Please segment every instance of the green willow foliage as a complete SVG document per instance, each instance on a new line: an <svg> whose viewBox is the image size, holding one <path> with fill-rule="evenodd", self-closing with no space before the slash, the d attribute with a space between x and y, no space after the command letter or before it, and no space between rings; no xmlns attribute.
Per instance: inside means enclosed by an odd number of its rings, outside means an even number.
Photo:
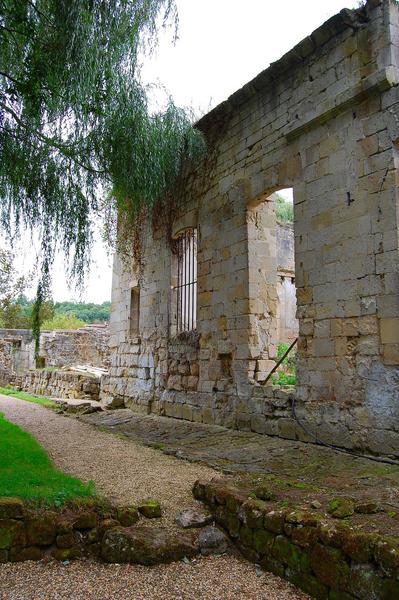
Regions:
<svg viewBox="0 0 399 600"><path fill-rule="evenodd" d="M173 0L0 0L0 218L3 231L10 235L22 226L41 233L41 276L37 296L37 310L48 295L52 262L57 244L73 259L72 275L81 280L87 267L92 235L92 217L100 213L108 223L125 213L130 221L145 208L147 215L177 177L183 159L196 157L205 150L201 134L192 128L189 115L171 102L162 114L150 114L146 91L140 81L140 58L153 48L160 24L178 23Z"/></svg>

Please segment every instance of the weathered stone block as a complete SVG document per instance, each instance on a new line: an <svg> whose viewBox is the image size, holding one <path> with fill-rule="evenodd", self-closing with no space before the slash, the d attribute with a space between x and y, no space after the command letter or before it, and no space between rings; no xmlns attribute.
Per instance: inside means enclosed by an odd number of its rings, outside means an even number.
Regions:
<svg viewBox="0 0 399 600"><path fill-rule="evenodd" d="M56 534L56 530L55 521L56 523L55 515L51 514L49 515L46 514L31 518L26 520L26 531L27 543L32 546L36 545L41 546L52 544L55 540Z"/></svg>
<svg viewBox="0 0 399 600"><path fill-rule="evenodd" d="M310 564L318 579L323 583L333 589L347 591L348 582L350 577L350 571L349 566L346 562L343 554L340 550L321 545L317 543L314 547L310 556Z"/></svg>
<svg viewBox="0 0 399 600"><path fill-rule="evenodd" d="M24 514L24 504L22 500L18 498L6 497L2 497L0 500L0 519L19 519L23 518Z"/></svg>
<svg viewBox="0 0 399 600"><path fill-rule="evenodd" d="M135 563L145 565L150 565L182 559L184 557L191 557L198 553L198 546L194 543L191 535L170 533L164 529L139 527L126 528L118 527L107 531L104 536L101 547L101 555L104 560L111 563Z"/></svg>
<svg viewBox="0 0 399 600"><path fill-rule="evenodd" d="M25 546L25 532L23 523L20 521L9 519L0 519L0 550L4 549L8 549L14 546Z"/></svg>
<svg viewBox="0 0 399 600"><path fill-rule="evenodd" d="M277 561L290 567L295 571L304 572L309 571L310 565L310 559L308 554L290 541L284 536L278 535L275 539L272 551L272 555Z"/></svg>

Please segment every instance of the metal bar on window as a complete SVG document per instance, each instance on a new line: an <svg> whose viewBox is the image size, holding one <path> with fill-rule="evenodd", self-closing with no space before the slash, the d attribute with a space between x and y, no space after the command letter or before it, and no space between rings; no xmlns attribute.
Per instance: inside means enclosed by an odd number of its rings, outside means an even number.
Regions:
<svg viewBox="0 0 399 600"><path fill-rule="evenodd" d="M196 230L186 230L176 241L177 269L177 284L176 288L177 294L177 310L176 323L177 333L194 330L196 326L196 307L197 269L196 258L197 243Z"/></svg>

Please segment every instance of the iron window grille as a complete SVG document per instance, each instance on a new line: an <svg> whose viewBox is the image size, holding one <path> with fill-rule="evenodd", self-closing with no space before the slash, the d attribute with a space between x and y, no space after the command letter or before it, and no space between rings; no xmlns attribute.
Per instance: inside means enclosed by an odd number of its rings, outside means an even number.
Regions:
<svg viewBox="0 0 399 600"><path fill-rule="evenodd" d="M174 287L176 295L177 308L176 313L176 333L195 331L197 323L197 229L187 229L175 239L174 249L177 263L177 283Z"/></svg>

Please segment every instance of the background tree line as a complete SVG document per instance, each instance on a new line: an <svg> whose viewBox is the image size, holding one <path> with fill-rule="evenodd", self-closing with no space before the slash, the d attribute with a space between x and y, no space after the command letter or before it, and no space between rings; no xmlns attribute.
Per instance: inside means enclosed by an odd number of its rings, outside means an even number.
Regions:
<svg viewBox="0 0 399 600"><path fill-rule="evenodd" d="M33 325L33 312L35 301L27 299L26 292L29 277L19 276L13 264L13 257L10 251L0 249L0 327L14 329L31 329ZM103 323L108 322L110 313L110 302L105 302L101 304L70 301L56 302L50 300L42 303L39 313L40 322L42 329L75 329L90 323Z"/></svg>

